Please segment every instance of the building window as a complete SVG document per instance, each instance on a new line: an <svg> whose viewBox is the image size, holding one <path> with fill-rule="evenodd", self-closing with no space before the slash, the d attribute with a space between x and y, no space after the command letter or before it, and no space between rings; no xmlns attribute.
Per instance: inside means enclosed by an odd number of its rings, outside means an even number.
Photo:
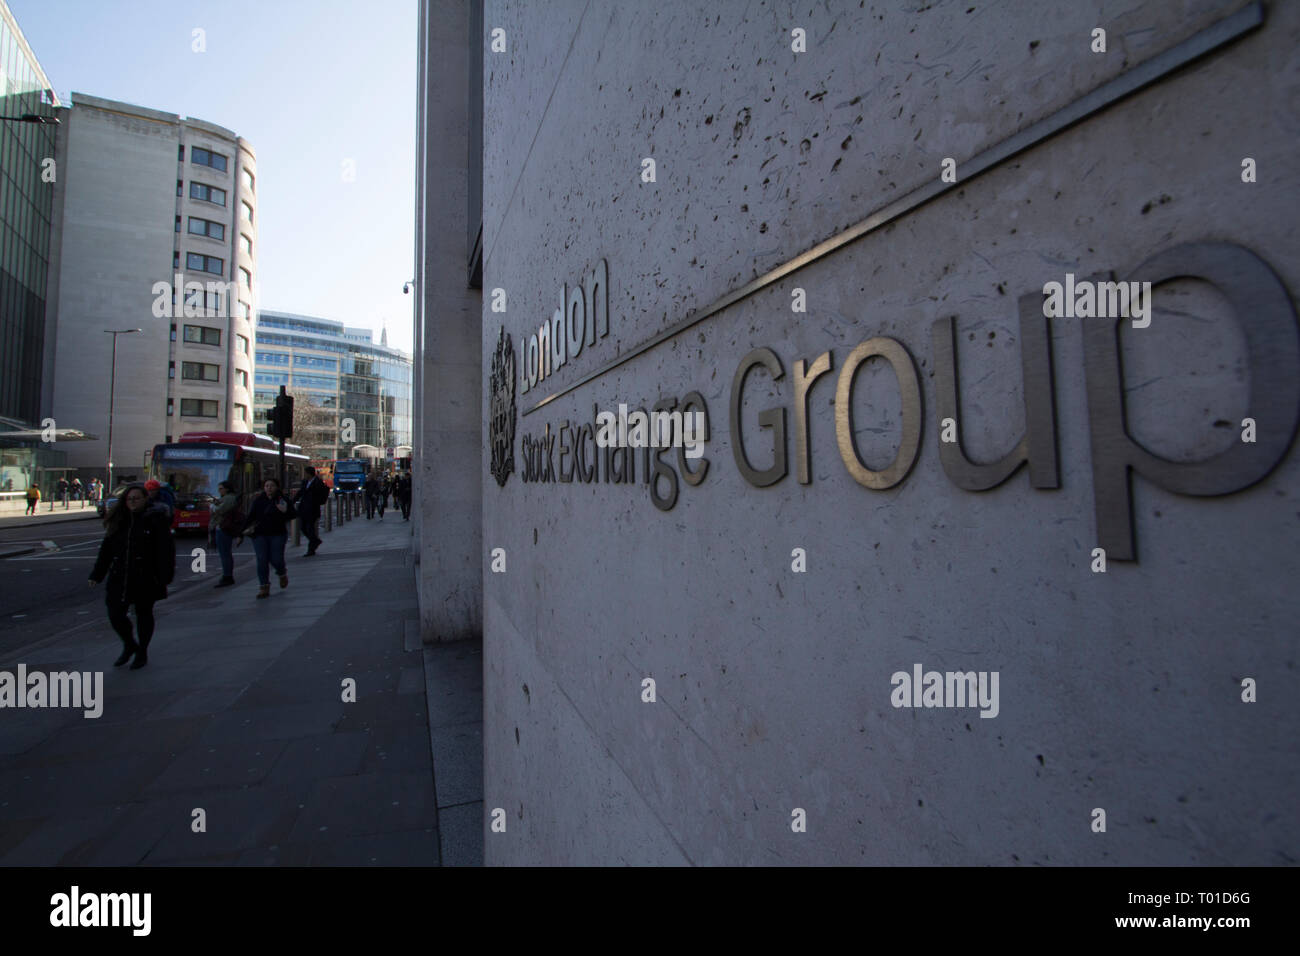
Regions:
<svg viewBox="0 0 1300 956"><path fill-rule="evenodd" d="M308 375L295 372L293 383L295 387L302 388L325 389L334 390L337 386L337 381L327 376L315 375Z"/></svg>
<svg viewBox="0 0 1300 956"><path fill-rule="evenodd" d="M206 166L223 172L227 171L227 157L199 147L192 148L191 159L192 164Z"/></svg>
<svg viewBox="0 0 1300 956"><path fill-rule="evenodd" d="M248 410L246 406L239 404L234 405L236 418L242 422L248 422L248 416L247 414Z"/></svg>
<svg viewBox="0 0 1300 956"><path fill-rule="evenodd" d="M218 346L221 344L221 330L217 328L206 327L193 325L184 325L184 341L188 343L194 343ZM184 377L192 377L188 375Z"/></svg>
<svg viewBox="0 0 1300 956"><path fill-rule="evenodd" d="M177 184L176 193L177 197L183 197L183 180L178 179Z"/></svg>
<svg viewBox="0 0 1300 956"><path fill-rule="evenodd" d="M182 217L178 214L175 218L175 232L179 233L181 230L181 221Z"/></svg>
<svg viewBox="0 0 1300 956"><path fill-rule="evenodd" d="M244 252L251 257L252 255L252 240L246 235L242 233L240 235L240 245Z"/></svg>
<svg viewBox="0 0 1300 956"><path fill-rule="evenodd" d="M243 287L251 289L251 273L246 269L240 266L239 270Z"/></svg>
<svg viewBox="0 0 1300 956"><path fill-rule="evenodd" d="M221 258L190 252L186 258L186 269L205 272L220 276L224 274L224 262Z"/></svg>
<svg viewBox="0 0 1300 956"><path fill-rule="evenodd" d="M248 373L241 369L236 369L235 372L238 385L246 390L249 384Z"/></svg>
<svg viewBox="0 0 1300 956"><path fill-rule="evenodd" d="M190 198L213 203L224 207L226 203L226 195L225 190L195 182L190 182Z"/></svg>
<svg viewBox="0 0 1300 956"><path fill-rule="evenodd" d="M242 175L245 188L251 193L255 193L255 181L253 176L247 168L242 168Z"/></svg>
<svg viewBox="0 0 1300 956"><path fill-rule="evenodd" d="M167 408L166 413L168 417L174 414L174 403L173 399L169 398L167 402Z"/></svg>
<svg viewBox="0 0 1300 956"><path fill-rule="evenodd" d="M286 366L290 364L290 357L289 353L257 351L256 356L256 362L260 365L271 364L282 365Z"/></svg>
<svg viewBox="0 0 1300 956"><path fill-rule="evenodd" d="M170 341L175 342L177 339L176 326L173 322L170 327Z"/></svg>
<svg viewBox="0 0 1300 956"><path fill-rule="evenodd" d="M222 304L220 292L213 290L192 289L186 293L184 314L187 318L210 312L220 315Z"/></svg>
<svg viewBox="0 0 1300 956"><path fill-rule="evenodd" d="M175 379L175 362L169 362L169 379Z"/></svg>
<svg viewBox="0 0 1300 956"><path fill-rule="evenodd" d="M215 400L206 400L181 398L181 417L216 418L218 414L219 403Z"/></svg>
<svg viewBox="0 0 1300 956"><path fill-rule="evenodd" d="M179 251L174 251L173 256L173 269L179 268L180 263L179 256Z"/></svg>
<svg viewBox="0 0 1300 956"><path fill-rule="evenodd" d="M220 366L211 364L191 362L182 362L182 380L194 380L215 382L219 381Z"/></svg>
<svg viewBox="0 0 1300 956"><path fill-rule="evenodd" d="M240 353L248 355L250 343L248 338L242 335L237 335L237 348Z"/></svg>
<svg viewBox="0 0 1300 956"><path fill-rule="evenodd" d="M219 240L224 240L224 224L195 217L190 217L188 221L188 230L189 234L204 236Z"/></svg>
<svg viewBox="0 0 1300 956"><path fill-rule="evenodd" d="M294 356L293 364L298 367L335 371L338 370L338 359L318 357L309 355L298 354Z"/></svg>
<svg viewBox="0 0 1300 956"><path fill-rule="evenodd" d="M241 201L241 215L244 220L250 223L254 222L254 216L253 209L250 204Z"/></svg>

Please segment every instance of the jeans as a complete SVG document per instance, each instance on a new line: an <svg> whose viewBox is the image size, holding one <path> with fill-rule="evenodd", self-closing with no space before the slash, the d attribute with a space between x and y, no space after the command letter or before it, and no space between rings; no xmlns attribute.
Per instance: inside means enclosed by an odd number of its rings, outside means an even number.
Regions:
<svg viewBox="0 0 1300 956"><path fill-rule="evenodd" d="M269 566L274 567L278 574L283 575L287 574L285 563L285 549L287 538L286 533L273 536L259 535L253 536L253 541L256 559L258 581L261 586L269 586L270 581L269 572Z"/></svg>
<svg viewBox="0 0 1300 956"><path fill-rule="evenodd" d="M233 564L232 537L218 528L215 532L216 545L220 556L223 579L233 579Z"/></svg>

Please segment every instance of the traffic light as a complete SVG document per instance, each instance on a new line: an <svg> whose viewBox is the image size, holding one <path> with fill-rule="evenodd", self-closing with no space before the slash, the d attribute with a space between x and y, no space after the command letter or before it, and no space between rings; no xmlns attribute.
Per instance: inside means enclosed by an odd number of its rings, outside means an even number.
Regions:
<svg viewBox="0 0 1300 956"><path fill-rule="evenodd" d="M285 395L278 395L274 407L268 409L266 414L267 434L272 437L288 439L292 437L293 413L293 397Z"/></svg>
<svg viewBox="0 0 1300 956"><path fill-rule="evenodd" d="M276 413L275 421L277 430L274 434L278 438L288 439L292 437L293 415L293 397L283 394L277 396L275 409Z"/></svg>

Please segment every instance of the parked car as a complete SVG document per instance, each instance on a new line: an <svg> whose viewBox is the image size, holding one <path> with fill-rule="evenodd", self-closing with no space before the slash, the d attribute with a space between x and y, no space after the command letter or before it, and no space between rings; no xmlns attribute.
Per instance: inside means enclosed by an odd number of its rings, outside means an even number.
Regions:
<svg viewBox="0 0 1300 956"><path fill-rule="evenodd" d="M101 500L98 505L98 513L101 518L105 517L108 511L117 501L121 496L127 486L125 483L116 487L110 496Z"/></svg>

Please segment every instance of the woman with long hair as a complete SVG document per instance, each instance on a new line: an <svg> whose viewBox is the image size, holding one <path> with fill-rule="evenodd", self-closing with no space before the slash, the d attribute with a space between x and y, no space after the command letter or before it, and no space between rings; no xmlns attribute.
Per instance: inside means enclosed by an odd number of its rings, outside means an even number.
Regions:
<svg viewBox="0 0 1300 956"><path fill-rule="evenodd" d="M175 570L175 550L168 518L149 508L149 497L144 485L130 484L108 513L104 523L106 533L88 581L92 589L107 578L106 601L110 623L123 642L123 652L113 664L119 667L135 656L130 669L139 669L147 664L147 650L154 632L153 604L167 596L166 589L173 582ZM135 635L127 611L133 604L135 608Z"/></svg>
<svg viewBox="0 0 1300 956"><path fill-rule="evenodd" d="M276 478L267 478L263 485L263 490L253 499L244 533L253 536L259 586L256 598L269 598L270 586L269 570L272 565L277 571L281 588L289 586L284 554L287 540L288 522L297 515L297 511L281 490L280 484Z"/></svg>

